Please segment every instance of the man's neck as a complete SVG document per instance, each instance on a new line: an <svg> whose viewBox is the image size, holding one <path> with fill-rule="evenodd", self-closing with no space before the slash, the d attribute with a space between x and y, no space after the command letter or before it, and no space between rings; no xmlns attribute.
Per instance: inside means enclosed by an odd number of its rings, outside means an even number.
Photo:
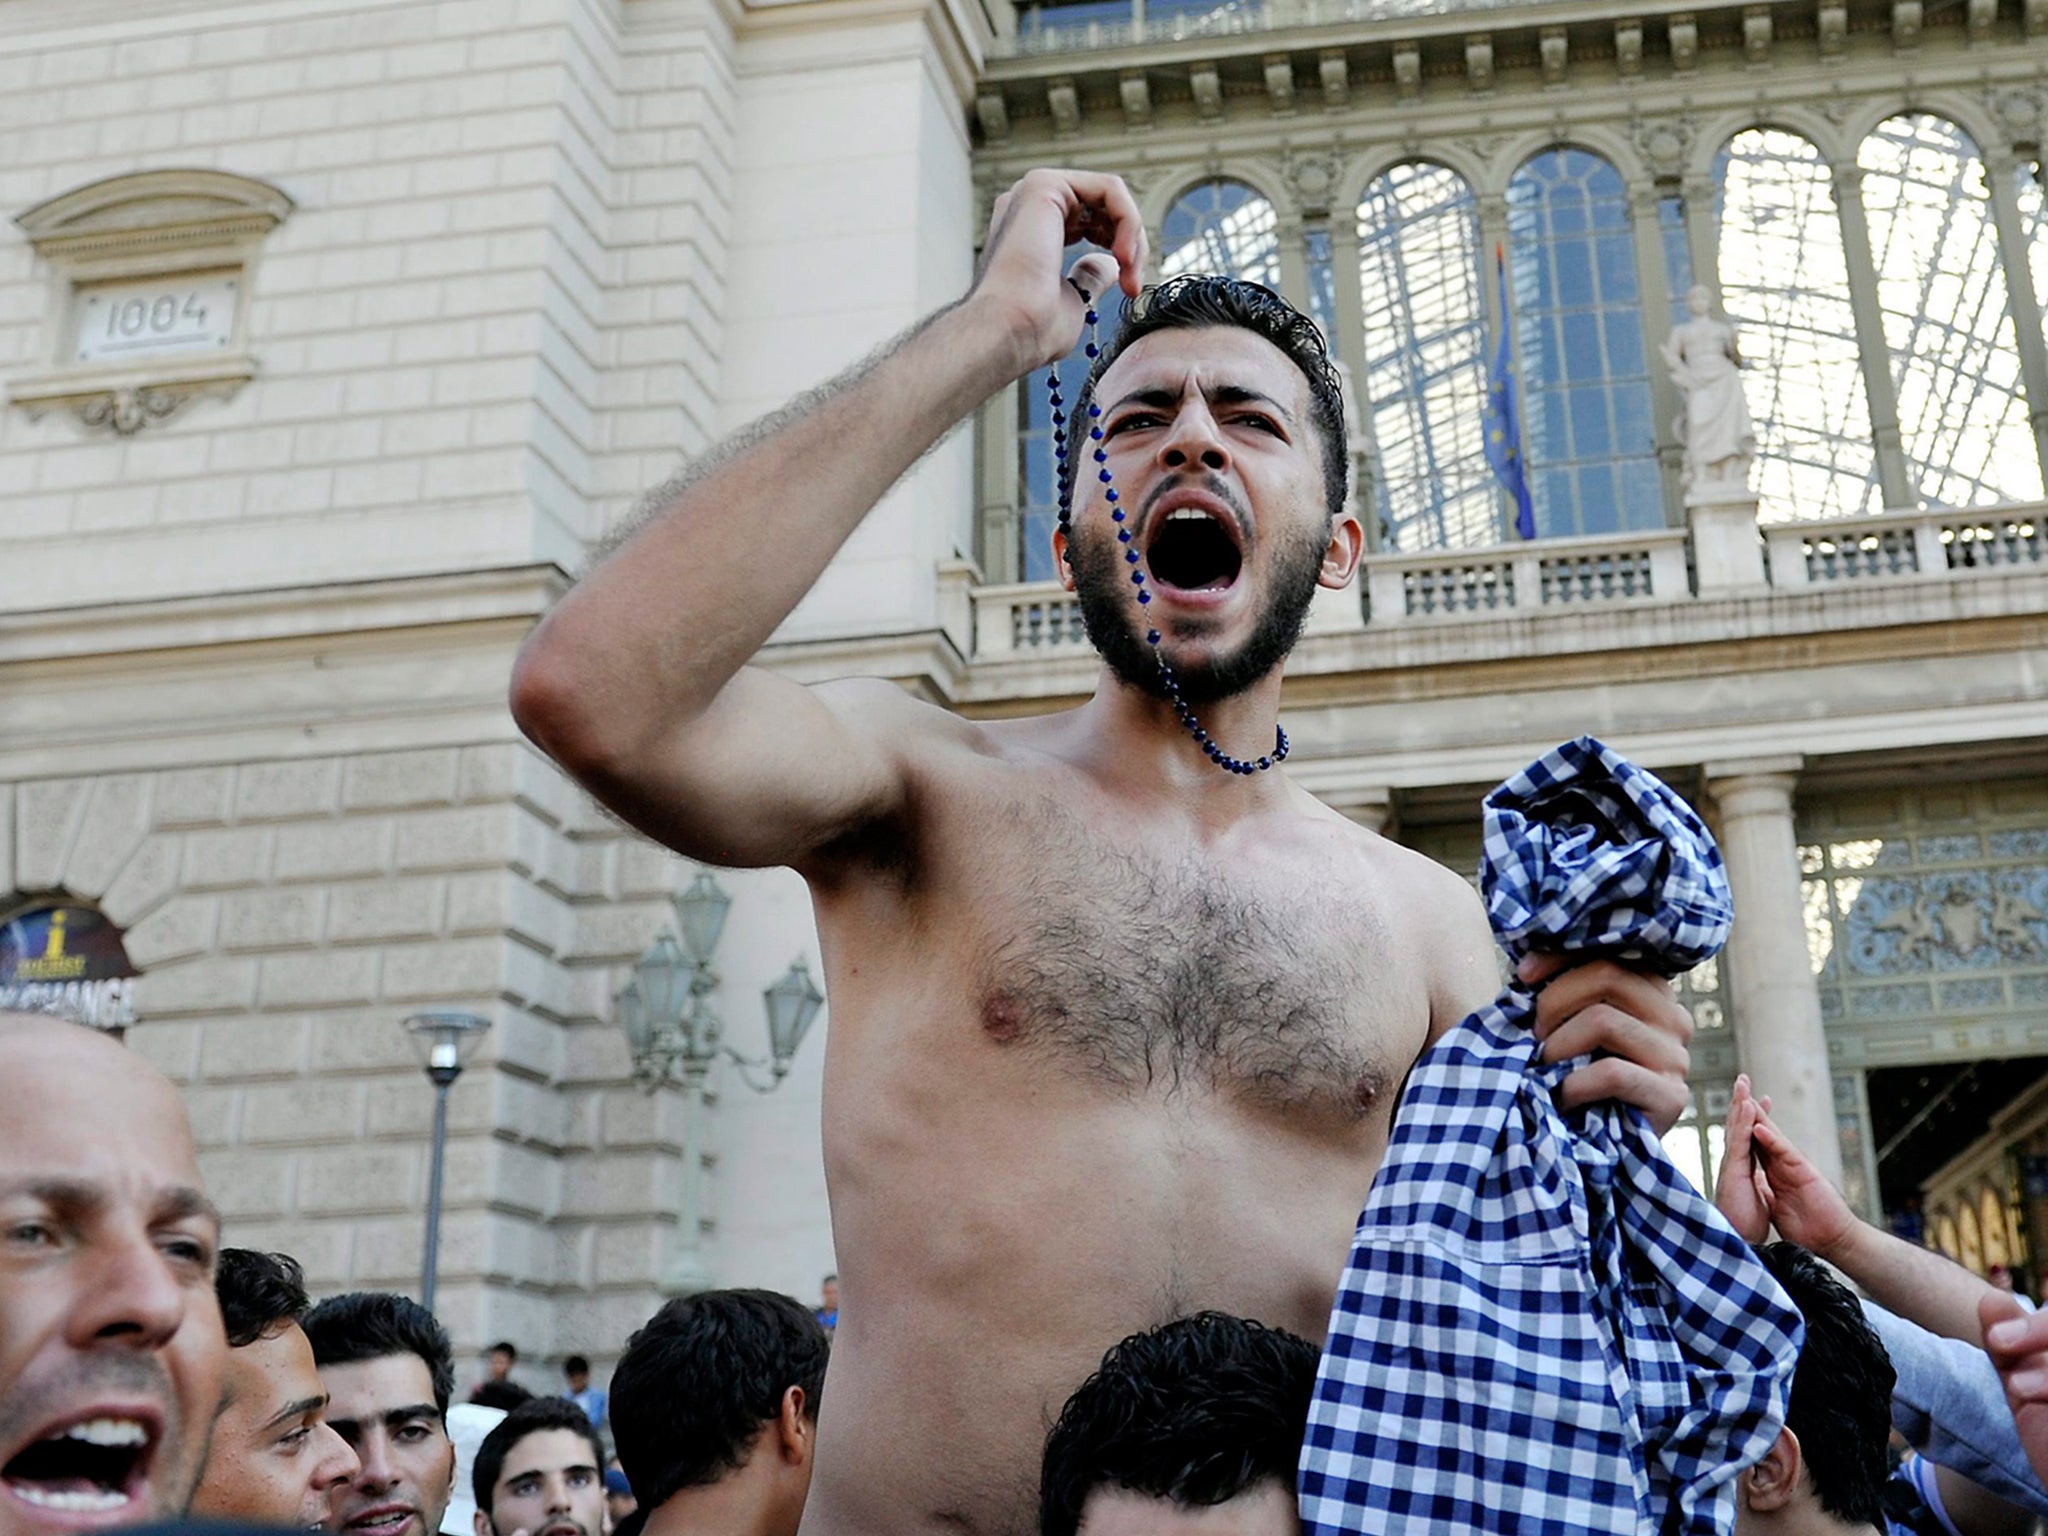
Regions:
<svg viewBox="0 0 2048 1536"><path fill-rule="evenodd" d="M1204 802L1219 799L1240 810L1264 793L1284 788L1277 774L1266 772L1248 776L1228 773L1204 756L1167 701L1127 681L1105 663L1094 694L1079 713L1094 756L1100 756L1104 768L1122 782L1155 786L1172 796L1194 795ZM1227 753L1254 762L1274 749L1282 675L1278 667L1270 675L1234 696L1192 706L1202 728Z"/></svg>
<svg viewBox="0 0 2048 1536"><path fill-rule="evenodd" d="M774 1498L761 1469L758 1453L747 1465L729 1472L713 1484L680 1489L652 1511L643 1528L644 1536L779 1536Z"/></svg>

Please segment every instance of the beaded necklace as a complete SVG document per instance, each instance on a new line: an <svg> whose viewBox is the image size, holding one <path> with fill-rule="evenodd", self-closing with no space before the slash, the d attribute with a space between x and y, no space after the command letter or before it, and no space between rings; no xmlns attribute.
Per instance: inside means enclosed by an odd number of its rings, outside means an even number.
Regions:
<svg viewBox="0 0 2048 1536"><path fill-rule="evenodd" d="M1286 758L1291 747L1285 728L1277 725L1274 751L1255 760L1232 757L1213 740L1183 699L1175 674L1160 649L1161 632L1147 625L1146 640L1158 664L1162 690L1197 746L1218 766L1228 772L1249 775L1272 768ZM1087 410L1093 458L1111 510L1111 514L1140 607L1149 607L1152 600L1141 555L1135 546L1107 461L1099 404L1090 399ZM1048 368L1047 383L1059 483L1067 487L1068 424L1056 364ZM1098 333L1099 318L1087 293L1074 283L1087 306L1088 339L1084 354L1092 362L1099 356ZM1058 516L1060 528L1072 543L1071 495L1062 495Z"/></svg>

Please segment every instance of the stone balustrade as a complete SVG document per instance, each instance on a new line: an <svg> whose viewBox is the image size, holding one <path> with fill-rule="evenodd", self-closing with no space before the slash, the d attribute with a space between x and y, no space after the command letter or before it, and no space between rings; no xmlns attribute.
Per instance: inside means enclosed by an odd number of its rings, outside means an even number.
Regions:
<svg viewBox="0 0 2048 1536"><path fill-rule="evenodd" d="M1310 633L1513 616L1780 593L1838 583L1889 580L1969 580L2020 571L2048 573L2048 505L2031 504L1962 511L1910 511L1757 527L1751 503L1695 510L1694 527L1464 549L1369 555L1362 564L1356 603L1332 596L1310 620ZM1088 646L1077 601L1052 581L972 587L973 659L1060 658L1085 652Z"/></svg>
<svg viewBox="0 0 2048 1536"><path fill-rule="evenodd" d="M1780 588L1890 578L1946 579L2007 569L2048 566L2048 507L2021 505L1956 512L1906 511L1869 517L1775 524L1763 529L1772 584Z"/></svg>

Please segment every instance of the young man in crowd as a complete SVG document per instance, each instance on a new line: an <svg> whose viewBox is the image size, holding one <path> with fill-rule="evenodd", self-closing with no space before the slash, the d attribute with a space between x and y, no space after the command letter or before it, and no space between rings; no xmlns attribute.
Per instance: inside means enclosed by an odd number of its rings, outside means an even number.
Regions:
<svg viewBox="0 0 2048 1536"><path fill-rule="evenodd" d="M48 1018L0 1012L0 1079L7 1100L0 1114L0 1536L70 1536L181 1516L201 1475L228 1354L214 1283L220 1217L202 1190L188 1116L173 1084L106 1034Z"/></svg>
<svg viewBox="0 0 2048 1536"><path fill-rule="evenodd" d="M763 1290L709 1291L669 1302L632 1337L611 1378L612 1431L619 1460L636 1497L643 1536L794 1536L804 1512L814 1463L821 1392L830 1345L816 1315L789 1296Z"/></svg>
<svg viewBox="0 0 2048 1536"><path fill-rule="evenodd" d="M815 1313L819 1321L829 1335L836 1331L839 1311L839 1285L837 1273L823 1276L820 1288L820 1304Z"/></svg>
<svg viewBox="0 0 2048 1536"><path fill-rule="evenodd" d="M471 1477L476 1506L475 1536L603 1536L608 1528L601 1442L587 1417L574 1403L558 1398L536 1398L511 1411L481 1442Z"/></svg>
<svg viewBox="0 0 2048 1536"><path fill-rule="evenodd" d="M823 1146L847 1318L836 1328L835 1398L825 1417L812 1515L832 1536L1019 1536L1031 1527L1044 1425L1113 1342L1164 1317L1211 1307L1321 1337L1402 1078L1422 1048L1499 991L1495 944L1472 890L1445 867L1353 824L1276 771L1283 664L1317 592L1351 582L1364 540L1347 503L1343 392L1315 325L1262 287L1194 277L1146 291L1069 407L1071 505L1053 552L1104 664L1079 708L1001 721L970 721L877 679L804 684L752 662L896 480L985 399L1073 350L1088 306L1139 292L1146 234L1129 189L1115 176L1041 169L999 198L974 286L874 359L746 433L652 498L652 515L559 602L521 649L510 700L520 726L617 814L687 857L730 866L789 865L809 882L832 998ZM1686 1103L1688 1018L1664 983L1603 960L1567 971L1555 957L1531 963L1546 1061L1595 1056L1559 1089L1565 1107L1618 1098L1668 1129ZM1067 272L1062 252L1083 239L1104 247Z"/></svg>
<svg viewBox="0 0 2048 1536"><path fill-rule="evenodd" d="M456 1454L444 1424L454 1372L447 1333L429 1312L408 1298L391 1293L357 1292L326 1300L307 1314L303 1324L329 1398L328 1422L360 1459L357 1471L329 1493L326 1528L353 1536L436 1536L452 1492Z"/></svg>
<svg viewBox="0 0 2048 1536"><path fill-rule="evenodd" d="M287 1256L230 1248L221 1252L215 1286L230 1349L220 1409L213 1425L206 1464L191 1503L192 1515L257 1525L311 1527L325 1523L329 1493L358 1472L356 1455L326 1421L327 1395L301 1322L309 1306L299 1265Z"/></svg>
<svg viewBox="0 0 2048 1536"><path fill-rule="evenodd" d="M1212 1311L1181 1319L1119 1342L1065 1406L1044 1447L1039 1526L1042 1536L1299 1536L1296 1476L1316 1378L1319 1350L1300 1337Z"/></svg>
<svg viewBox="0 0 2048 1536"><path fill-rule="evenodd" d="M1781 1236L1832 1264L1870 1296L1862 1311L1881 1339L1896 1373L1890 1404L1891 1425L1935 1466L1929 1502L1942 1505L1958 1527L1992 1533L2014 1525L2014 1509L2048 1516L2048 1492L2036 1472L2048 1459L2048 1437L2037 1446L2022 1444L2030 1419L2018 1396L2010 1408L1994 1364L2025 1374L2017 1358L2000 1354L2005 1335L1987 1341L1983 1328L2021 1310L2017 1302L1945 1257L1863 1221L1768 1116L1768 1100L1757 1100L1746 1077L1738 1077L1731 1100L1714 1201L1738 1233L1760 1245L1774 1225Z"/></svg>
<svg viewBox="0 0 2048 1536"><path fill-rule="evenodd" d="M491 1345L486 1355L486 1375L471 1390L468 1401L509 1408L516 1405L502 1401L502 1386L512 1385L511 1373L517 1363L518 1353L516 1346L509 1341L501 1340Z"/></svg>
<svg viewBox="0 0 2048 1536"><path fill-rule="evenodd" d="M563 1367L567 1390L566 1399L577 1406L593 1426L602 1429L606 1423L609 1414L608 1393L592 1384L590 1364L585 1356L577 1354L567 1357Z"/></svg>

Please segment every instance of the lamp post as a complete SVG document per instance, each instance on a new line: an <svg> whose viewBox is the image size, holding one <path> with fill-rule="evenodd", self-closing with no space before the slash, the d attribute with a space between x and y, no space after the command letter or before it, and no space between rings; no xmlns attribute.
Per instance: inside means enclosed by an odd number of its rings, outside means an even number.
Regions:
<svg viewBox="0 0 2048 1536"><path fill-rule="evenodd" d="M429 1313L435 1306L439 1236L449 1089L462 1072L467 1060L490 1027L490 1020L479 1015L440 1010L410 1016L403 1022L414 1042L436 1094L420 1301Z"/></svg>
<svg viewBox="0 0 2048 1536"><path fill-rule="evenodd" d="M685 1096L684 1188L679 1249L662 1285L669 1294L688 1294L708 1288L712 1280L703 1262L699 1234L702 1181L701 1123L706 1078L713 1063L722 1057L733 1063L743 1081L758 1094L772 1092L786 1076L794 1055L824 1000L801 957L762 994L770 1051L767 1059L744 1056L723 1042L724 1023L707 1001L720 982L710 963L732 901L709 872L700 872L687 890L673 899L682 941L665 931L657 937L634 967L633 979L615 996L615 1016L631 1047L634 1080L649 1094L662 1086L680 1086ZM755 1076L765 1068L766 1082Z"/></svg>

